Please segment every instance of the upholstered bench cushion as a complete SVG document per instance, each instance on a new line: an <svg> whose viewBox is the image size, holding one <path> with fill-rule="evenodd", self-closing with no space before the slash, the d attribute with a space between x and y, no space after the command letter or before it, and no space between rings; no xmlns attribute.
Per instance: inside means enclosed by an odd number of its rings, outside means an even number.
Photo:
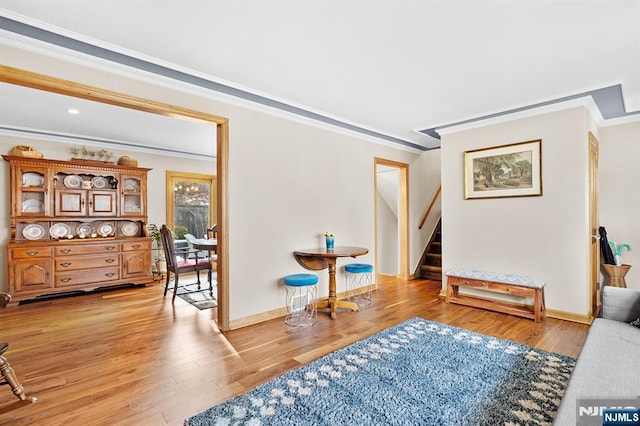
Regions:
<svg viewBox="0 0 640 426"><path fill-rule="evenodd" d="M446 276L452 276L489 281L535 288L542 288L545 286L545 282L540 279L528 276L505 273L483 271L463 268L455 268L446 272Z"/></svg>

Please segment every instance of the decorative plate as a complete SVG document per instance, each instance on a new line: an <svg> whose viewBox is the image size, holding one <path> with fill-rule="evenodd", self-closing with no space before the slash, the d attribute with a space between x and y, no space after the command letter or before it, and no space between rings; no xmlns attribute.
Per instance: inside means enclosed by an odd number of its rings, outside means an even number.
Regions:
<svg viewBox="0 0 640 426"><path fill-rule="evenodd" d="M41 200L35 199L27 199L22 202L22 212L25 213L35 213L44 212L44 204Z"/></svg>
<svg viewBox="0 0 640 426"><path fill-rule="evenodd" d="M109 183L108 182L106 178L99 176L97 176L91 179L92 187L95 188L99 189L103 189L107 188Z"/></svg>
<svg viewBox="0 0 640 426"><path fill-rule="evenodd" d="M62 223L56 223L50 228L49 233L52 238L57 239L67 238L68 235L72 235L71 233L71 229L68 224Z"/></svg>
<svg viewBox="0 0 640 426"><path fill-rule="evenodd" d="M99 225L97 229L97 233L103 237L107 237L113 234L114 230L114 226L110 223L108 222L104 222Z"/></svg>
<svg viewBox="0 0 640 426"><path fill-rule="evenodd" d="M128 236L136 236L138 233L139 229L139 225L135 222L123 222L121 226L121 231L123 235Z"/></svg>
<svg viewBox="0 0 640 426"><path fill-rule="evenodd" d="M38 173L31 172L23 173L22 180L22 187L44 187L44 176Z"/></svg>
<svg viewBox="0 0 640 426"><path fill-rule="evenodd" d="M126 179L124 183L124 187L125 191L132 192L139 192L140 190L140 186L137 180L133 179Z"/></svg>
<svg viewBox="0 0 640 426"><path fill-rule="evenodd" d="M80 188L82 185L82 178L76 175L69 175L65 177L63 181L65 186L68 188Z"/></svg>
<svg viewBox="0 0 640 426"><path fill-rule="evenodd" d="M96 233L94 226L90 223L82 223L76 227L76 233L78 236L83 235L88 237L92 234Z"/></svg>
<svg viewBox="0 0 640 426"><path fill-rule="evenodd" d="M29 240L38 240L42 238L45 234L45 228L38 224L28 224L23 228L22 233L25 238Z"/></svg>

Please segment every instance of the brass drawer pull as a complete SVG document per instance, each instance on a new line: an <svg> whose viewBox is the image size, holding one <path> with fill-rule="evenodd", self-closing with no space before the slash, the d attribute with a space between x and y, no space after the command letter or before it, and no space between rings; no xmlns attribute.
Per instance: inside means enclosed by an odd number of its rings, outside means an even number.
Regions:
<svg viewBox="0 0 640 426"><path fill-rule="evenodd" d="M71 252L71 249L62 249L61 252L63 254L67 254Z"/></svg>
<svg viewBox="0 0 640 426"><path fill-rule="evenodd" d="M60 281L65 283L71 281L71 278L62 278Z"/></svg>
<svg viewBox="0 0 640 426"><path fill-rule="evenodd" d="M116 274L114 273L106 273L105 275L108 277L112 277Z"/></svg>
<svg viewBox="0 0 640 426"><path fill-rule="evenodd" d="M132 245L132 248L137 249L140 247L140 244L136 244Z"/></svg>
<svg viewBox="0 0 640 426"><path fill-rule="evenodd" d="M105 262L108 263L112 263L116 260L112 258L108 258L110 259L106 259Z"/></svg>
<svg viewBox="0 0 640 426"><path fill-rule="evenodd" d="M71 265L71 262L64 262L60 264L62 267L67 267Z"/></svg>
<svg viewBox="0 0 640 426"><path fill-rule="evenodd" d="M112 251L117 247L113 246L107 246L104 248L108 251Z"/></svg>
<svg viewBox="0 0 640 426"><path fill-rule="evenodd" d="M26 253L27 255L32 256L36 256L39 252L40 251L30 251Z"/></svg>

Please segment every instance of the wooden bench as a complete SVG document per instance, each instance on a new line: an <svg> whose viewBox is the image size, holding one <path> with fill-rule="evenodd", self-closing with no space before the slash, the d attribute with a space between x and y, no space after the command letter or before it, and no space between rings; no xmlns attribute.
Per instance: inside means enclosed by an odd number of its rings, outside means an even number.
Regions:
<svg viewBox="0 0 640 426"><path fill-rule="evenodd" d="M526 276L482 271L460 268L447 271L446 303L456 303L529 318L539 322L544 319L545 308L544 291L545 282L539 279ZM518 305L498 300L459 294L459 287L466 287L516 296L533 298L533 306L525 305Z"/></svg>

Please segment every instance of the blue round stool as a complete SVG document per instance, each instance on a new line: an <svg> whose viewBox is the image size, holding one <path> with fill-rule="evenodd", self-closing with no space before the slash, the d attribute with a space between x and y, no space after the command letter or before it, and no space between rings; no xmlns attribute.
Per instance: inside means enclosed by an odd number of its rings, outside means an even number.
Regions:
<svg viewBox="0 0 640 426"><path fill-rule="evenodd" d="M346 283L347 299L351 300L359 306L365 306L372 303L373 271L373 266L369 264L359 263L351 263L346 265L345 266L345 279Z"/></svg>
<svg viewBox="0 0 640 426"><path fill-rule="evenodd" d="M286 292L286 298L287 312L285 316L285 324L296 327L305 326L311 326L317 323L317 290L318 276L314 274L292 274L284 277L284 281Z"/></svg>

